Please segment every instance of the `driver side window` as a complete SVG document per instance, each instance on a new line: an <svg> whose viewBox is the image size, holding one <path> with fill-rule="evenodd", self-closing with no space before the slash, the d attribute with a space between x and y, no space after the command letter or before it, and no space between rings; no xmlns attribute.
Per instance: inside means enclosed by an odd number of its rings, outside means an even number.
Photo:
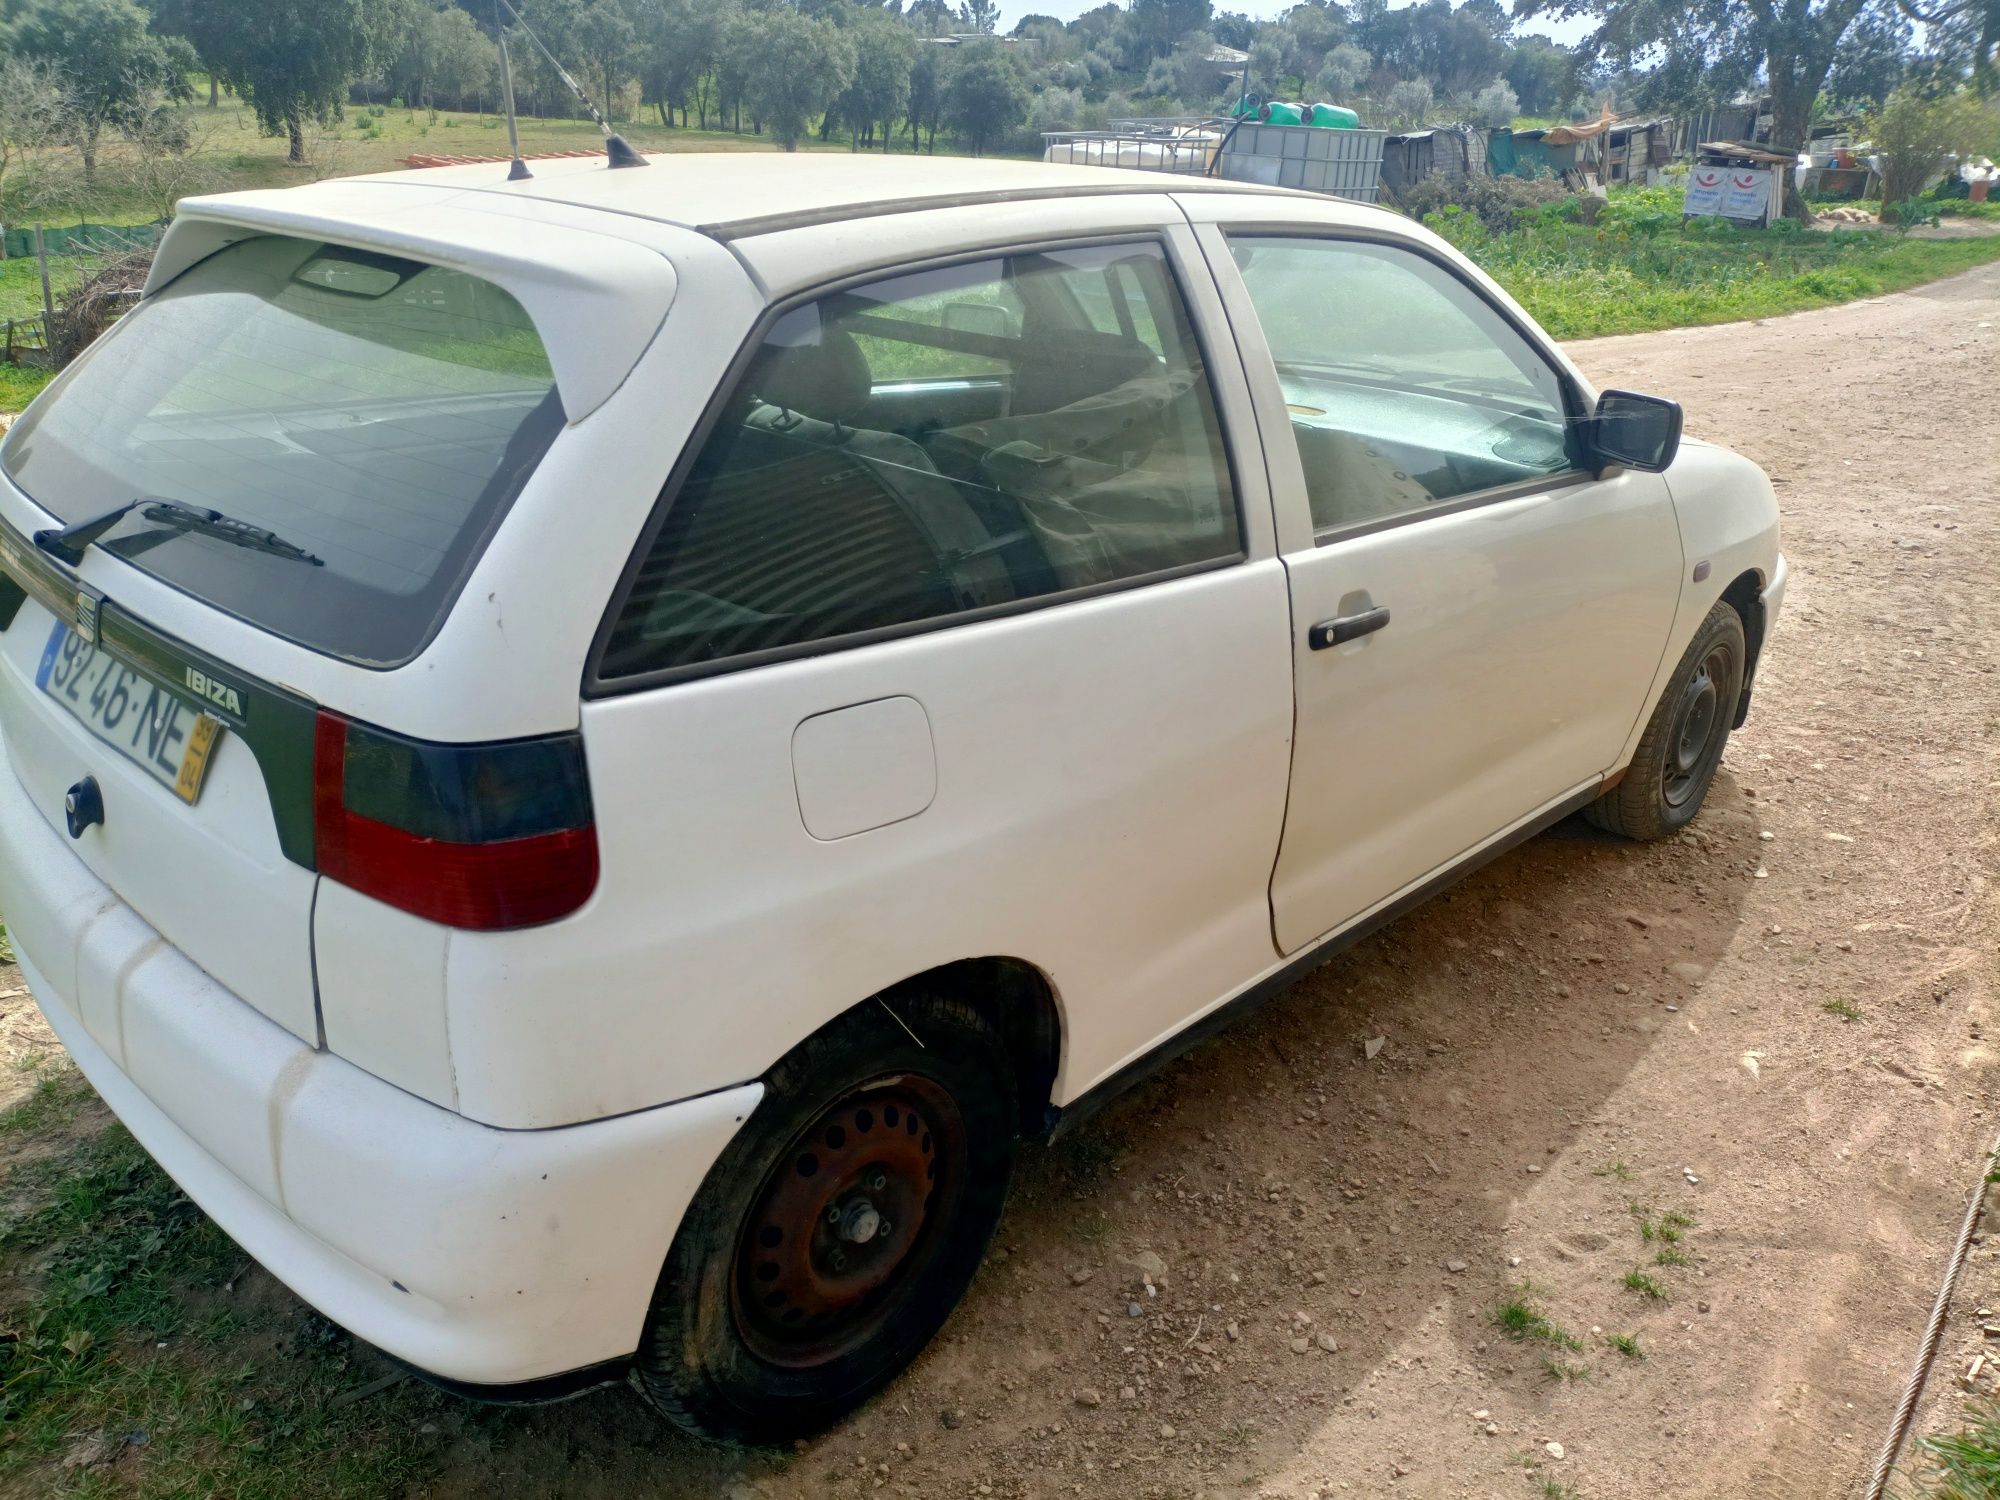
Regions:
<svg viewBox="0 0 2000 1500"><path fill-rule="evenodd" d="M1572 470L1580 459L1561 380L1555 370L1490 304L1448 271L1412 251L1359 241L1243 236L1231 246L1276 364L1301 462L1315 531L1323 534L1390 519L1494 488Z"/></svg>

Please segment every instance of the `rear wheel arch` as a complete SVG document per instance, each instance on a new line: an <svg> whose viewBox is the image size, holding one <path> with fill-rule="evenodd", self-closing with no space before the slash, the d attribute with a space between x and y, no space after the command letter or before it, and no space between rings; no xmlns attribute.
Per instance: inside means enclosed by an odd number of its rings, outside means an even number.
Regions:
<svg viewBox="0 0 2000 1500"><path fill-rule="evenodd" d="M1061 1010L1053 984L1038 966L1016 957L991 955L958 960L929 969L891 986L861 1004L884 1003L894 1014L898 997L919 993L946 995L973 1006L997 1029L1014 1062L1021 1136L1032 1139L1046 1132L1055 1081L1062 1061L1063 1029Z"/></svg>

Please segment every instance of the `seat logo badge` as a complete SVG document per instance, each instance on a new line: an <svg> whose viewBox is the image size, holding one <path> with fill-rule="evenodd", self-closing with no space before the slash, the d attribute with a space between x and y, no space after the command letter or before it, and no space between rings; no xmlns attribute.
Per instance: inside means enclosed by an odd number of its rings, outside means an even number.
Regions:
<svg viewBox="0 0 2000 1500"><path fill-rule="evenodd" d="M242 715L240 696L235 688L190 666L185 671L185 681L188 688L201 700L211 704L240 719Z"/></svg>

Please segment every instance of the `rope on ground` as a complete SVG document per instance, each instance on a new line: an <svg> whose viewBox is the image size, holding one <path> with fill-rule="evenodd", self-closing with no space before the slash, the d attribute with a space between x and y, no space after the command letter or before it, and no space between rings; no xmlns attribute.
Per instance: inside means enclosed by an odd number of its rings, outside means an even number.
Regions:
<svg viewBox="0 0 2000 1500"><path fill-rule="evenodd" d="M1956 1285L1978 1225L1990 1175L2000 1157L2000 1137L1996 1139L1984 1157L1915 1361L1864 1496L1864 1500L1882 1500L1886 1487L1906 1441L1930 1371L1935 1360Z"/></svg>

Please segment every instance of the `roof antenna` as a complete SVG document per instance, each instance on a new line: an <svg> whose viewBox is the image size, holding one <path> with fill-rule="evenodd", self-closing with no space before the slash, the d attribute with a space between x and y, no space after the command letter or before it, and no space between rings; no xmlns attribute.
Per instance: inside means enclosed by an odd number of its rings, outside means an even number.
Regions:
<svg viewBox="0 0 2000 1500"><path fill-rule="evenodd" d="M510 0L496 0L496 4L503 7L544 58L598 126L603 135L609 166L614 169L630 167L642 167L649 164L622 137L614 132L606 119L599 113L587 94L525 21Z"/></svg>
<svg viewBox="0 0 2000 1500"><path fill-rule="evenodd" d="M530 180L532 175L521 155L518 136L518 126L509 55L505 35L505 28L500 16L498 0L495 2L495 31L498 47L503 95L510 147L511 161L508 181Z"/></svg>

